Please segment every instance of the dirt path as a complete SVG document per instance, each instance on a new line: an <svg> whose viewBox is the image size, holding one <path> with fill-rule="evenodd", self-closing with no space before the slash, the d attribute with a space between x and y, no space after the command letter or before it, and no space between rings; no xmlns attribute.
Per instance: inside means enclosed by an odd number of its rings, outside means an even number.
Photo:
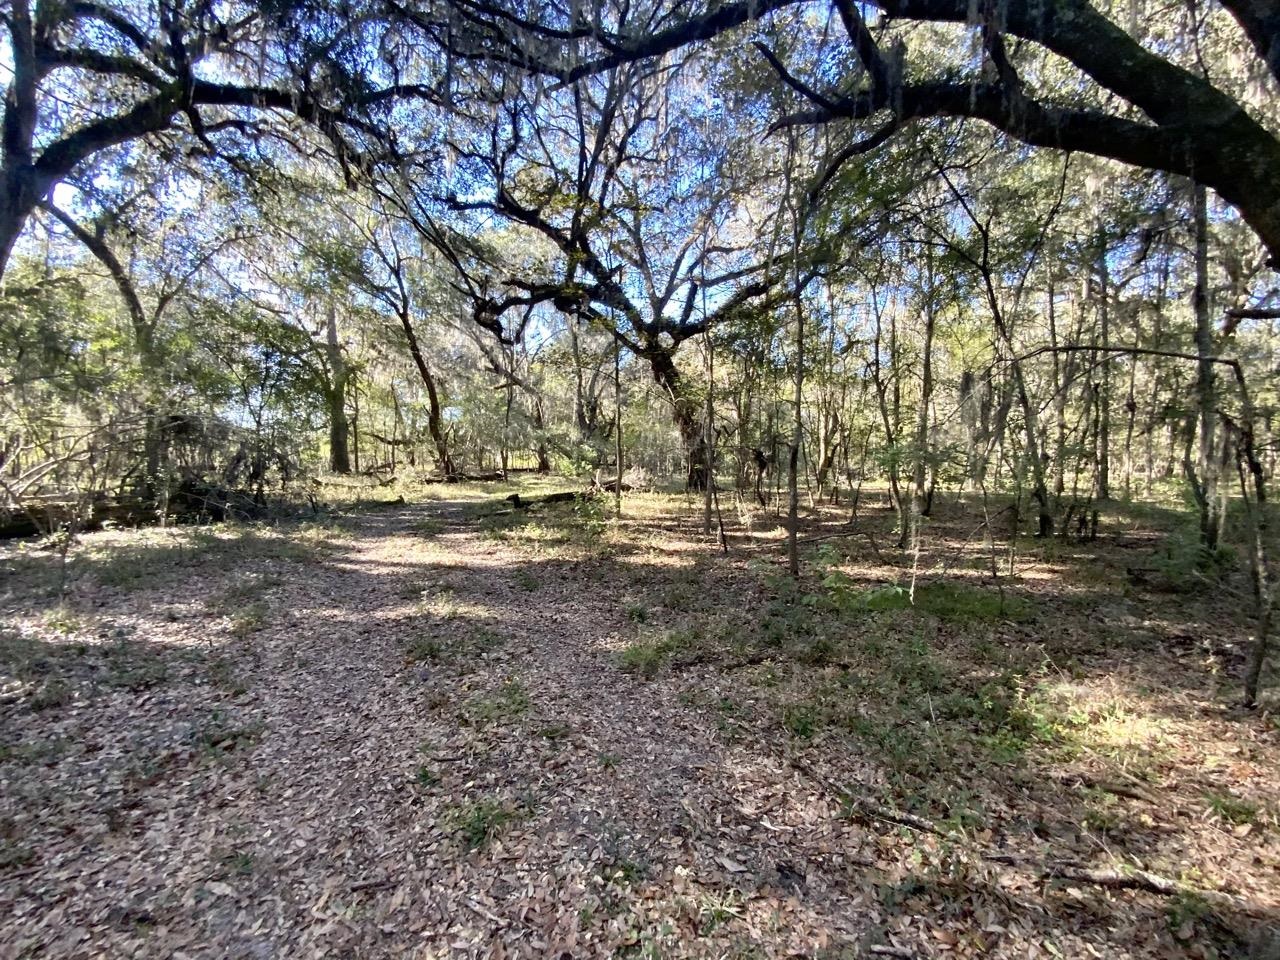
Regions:
<svg viewBox="0 0 1280 960"><path fill-rule="evenodd" d="M485 537L455 504L368 514L314 559L276 557L192 562L178 601L160 585L98 595L91 620L71 627L165 646L164 680L108 685L114 661L61 691L62 701L36 713L11 698L1 705L6 747L0 805L8 861L0 878L0 956L306 957L581 956L601 955L783 956L850 944L877 920L849 824L780 760L724 735L721 719L690 705L699 683L694 675L646 681L619 670L616 653L628 624L622 590L587 560L560 561ZM201 586L224 597L220 623L201 611Z"/></svg>

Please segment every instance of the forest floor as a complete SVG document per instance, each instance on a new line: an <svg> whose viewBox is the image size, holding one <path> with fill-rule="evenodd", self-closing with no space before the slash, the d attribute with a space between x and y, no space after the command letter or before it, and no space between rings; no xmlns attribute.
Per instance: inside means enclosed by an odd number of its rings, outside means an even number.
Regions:
<svg viewBox="0 0 1280 960"><path fill-rule="evenodd" d="M892 514L867 495L851 536L844 507L813 512L801 581L785 576L780 528L771 513L735 507L727 556L699 531L699 505L677 496L628 495L622 522L602 502L515 512L500 498L512 488L475 486L409 490L409 502L347 508L310 523L96 532L71 545L66 566L49 544L0 545L0 957L1248 957L1280 957L1280 726L1274 704L1249 712L1235 706L1248 633L1246 584L1235 572L1212 584L1183 562L1182 517L1150 508L1108 511L1096 543L1021 541L1013 554L997 511L995 546L984 546L982 505L949 497L939 503L919 557L891 548Z"/></svg>

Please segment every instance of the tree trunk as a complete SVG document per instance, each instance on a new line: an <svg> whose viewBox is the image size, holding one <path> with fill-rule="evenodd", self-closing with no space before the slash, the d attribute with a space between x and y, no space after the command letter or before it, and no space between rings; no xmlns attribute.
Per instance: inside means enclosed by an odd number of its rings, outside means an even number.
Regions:
<svg viewBox="0 0 1280 960"><path fill-rule="evenodd" d="M803 391L805 367L804 333L805 329L802 289L799 277L798 263L799 231L797 227L793 250L793 266L796 351L796 363L793 400L794 406L793 432L788 454L788 567L791 575L798 578L800 572L798 546L799 521L798 514L798 465L803 432Z"/></svg>
<svg viewBox="0 0 1280 960"><path fill-rule="evenodd" d="M622 498L624 467L624 459L622 401L620 373L621 369L621 343L616 343L614 361L615 453L616 465L615 510L618 518L622 518Z"/></svg>
<svg viewBox="0 0 1280 960"><path fill-rule="evenodd" d="M714 481L714 349L709 331L704 334L706 355L707 391L704 425L704 447L707 452L707 481L704 485L703 524L703 533L707 535L711 533L712 508Z"/></svg>
<svg viewBox="0 0 1280 960"><path fill-rule="evenodd" d="M927 451L929 436L929 409L933 392L932 350L935 328L935 313L932 253L927 255L929 289L927 293L923 339L921 379L921 393L915 433L914 468L914 491L911 521L911 541L918 554L921 520L927 510L929 491L926 486L928 462Z"/></svg>
<svg viewBox="0 0 1280 960"><path fill-rule="evenodd" d="M453 476L456 471L449 452L447 434L443 426L441 405L436 381L426 361L407 308L402 308L399 312L399 316L413 360L428 393L428 430L435 448L437 465L445 477Z"/></svg>
<svg viewBox="0 0 1280 960"><path fill-rule="evenodd" d="M345 408L346 396L347 368L338 335L335 304L331 301L328 306L326 329L326 352L329 365L331 380L325 397L328 408L330 444L330 468L335 473L346 474L351 472L348 436L349 431Z"/></svg>
<svg viewBox="0 0 1280 960"><path fill-rule="evenodd" d="M541 397L535 396L533 400L533 421L534 427L537 432L537 441L534 452L536 459L536 471L540 474L549 473L551 468L548 450L545 437L545 421Z"/></svg>
<svg viewBox="0 0 1280 960"><path fill-rule="evenodd" d="M1197 182L1193 187L1193 214L1195 265L1195 285L1193 291L1193 307L1195 322L1195 340L1198 359L1196 389L1197 411L1196 415L1197 457L1194 467L1188 454L1184 459L1184 467L1199 509L1201 545L1208 551L1216 550L1221 532L1222 520L1219 495L1220 463L1216 453L1216 380L1213 335L1208 297L1208 229L1205 187Z"/></svg>
<svg viewBox="0 0 1280 960"><path fill-rule="evenodd" d="M672 351L657 345L650 345L641 356L649 362L655 381L666 390L673 404L673 420L679 431L687 459L686 488L691 491L703 492L707 481L707 458L704 423L696 400L689 396L685 382L675 365Z"/></svg>
<svg viewBox="0 0 1280 960"><path fill-rule="evenodd" d="M1097 500L1104 501L1110 500L1110 428L1111 364L1104 359L1102 363L1098 392L1097 427L1095 453L1097 476L1096 488ZM1107 247L1104 233L1100 242L1099 262L1099 331L1100 345L1105 349L1110 346L1110 322L1109 301L1110 293L1109 272L1106 260Z"/></svg>

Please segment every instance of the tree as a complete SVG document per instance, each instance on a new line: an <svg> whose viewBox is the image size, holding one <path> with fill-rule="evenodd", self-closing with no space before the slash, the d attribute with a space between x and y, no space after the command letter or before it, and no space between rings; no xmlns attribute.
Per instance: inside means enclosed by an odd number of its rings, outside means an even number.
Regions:
<svg viewBox="0 0 1280 960"><path fill-rule="evenodd" d="M699 403L675 360L679 345L766 297L782 280L782 267L754 252L748 233L759 219L746 197L748 184L732 174L716 120L678 95L697 64L627 65L557 92L534 80L518 93L509 92L502 107L481 123L460 126L449 144L462 161L459 186L444 200L456 213L496 215L546 245L549 255L543 262L509 270L491 256L478 276L456 259L478 323L514 341L534 308L544 304L610 333L625 349L647 362L655 380L670 398L674 420L685 440L690 488L704 488L707 455ZM504 317L520 316L515 335L504 334Z"/></svg>
<svg viewBox="0 0 1280 960"><path fill-rule="evenodd" d="M459 56L513 64L566 83L704 42L750 23L757 25L760 52L805 106L780 118L775 125L837 125L846 160L880 147L901 130L926 118L967 117L978 119L1029 145L1095 154L1141 168L1191 177L1210 187L1240 211L1269 250L1273 265L1280 265L1280 181L1271 174L1280 164L1280 139L1259 115L1260 105L1189 67L1190 54L1176 49L1156 52L1143 44L1140 16L1125 30L1088 0L1046 0L1034 4L962 0L872 0L881 15L868 22L855 0L834 0L833 6L855 65L836 78L799 76L772 47L785 41L791 50L825 42L823 17L807 27L805 8L826 6L801 0L708 2L696 8L602 4L581 20L567 7L558 15L541 6L511 12L492 2L444 0L460 27L439 40ZM1256 0L1229 0L1222 5L1244 33L1272 82L1280 75L1280 18ZM983 58L975 71L969 60L964 32L979 42ZM920 24L939 27L922 42L915 40ZM860 122L878 120L875 132L859 137ZM836 47L821 62L842 62L845 54Z"/></svg>
<svg viewBox="0 0 1280 960"><path fill-rule="evenodd" d="M309 148L298 123L320 135L336 164L353 176L386 152L386 118L393 102L432 97L430 84L371 86L366 80L370 65L358 17L327 18L323 37L313 20L307 30L295 30L283 13L276 17L250 4L162 0L139 7L98 0L10 0L3 18L13 70L5 89L0 132L0 277L29 218L59 183L97 161L119 161L131 152L156 148L173 163L185 156L224 157L248 167L279 158L279 145Z"/></svg>

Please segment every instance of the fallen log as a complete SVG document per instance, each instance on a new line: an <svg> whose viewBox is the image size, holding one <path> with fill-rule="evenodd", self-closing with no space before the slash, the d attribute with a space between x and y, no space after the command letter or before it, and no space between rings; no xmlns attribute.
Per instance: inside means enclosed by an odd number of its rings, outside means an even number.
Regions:
<svg viewBox="0 0 1280 960"><path fill-rule="evenodd" d="M618 482L616 478L606 481L594 481L591 489L595 491L606 492L612 493L617 492ZM634 490L633 485L624 479L622 482L622 492L630 492Z"/></svg>
<svg viewBox="0 0 1280 960"><path fill-rule="evenodd" d="M590 497L590 491L582 492L568 491L543 495L526 499L521 497L518 493L512 494L505 498L509 502L517 509L528 509L532 507L555 503L570 502Z"/></svg>
<svg viewBox="0 0 1280 960"><path fill-rule="evenodd" d="M107 524L139 525L158 522L158 513L155 506L139 498L126 497L116 498L101 497L87 504L79 501L48 499L34 500L8 512L0 518L0 539L11 539L48 534L56 530L74 528L80 531L91 531L100 529Z"/></svg>
<svg viewBox="0 0 1280 960"><path fill-rule="evenodd" d="M395 475L383 478L371 475L364 474L368 482L362 482L358 480L349 480L332 477L313 477L311 481L315 487L334 487L342 489L361 490L371 489L373 486L384 487L395 483L397 479Z"/></svg>

